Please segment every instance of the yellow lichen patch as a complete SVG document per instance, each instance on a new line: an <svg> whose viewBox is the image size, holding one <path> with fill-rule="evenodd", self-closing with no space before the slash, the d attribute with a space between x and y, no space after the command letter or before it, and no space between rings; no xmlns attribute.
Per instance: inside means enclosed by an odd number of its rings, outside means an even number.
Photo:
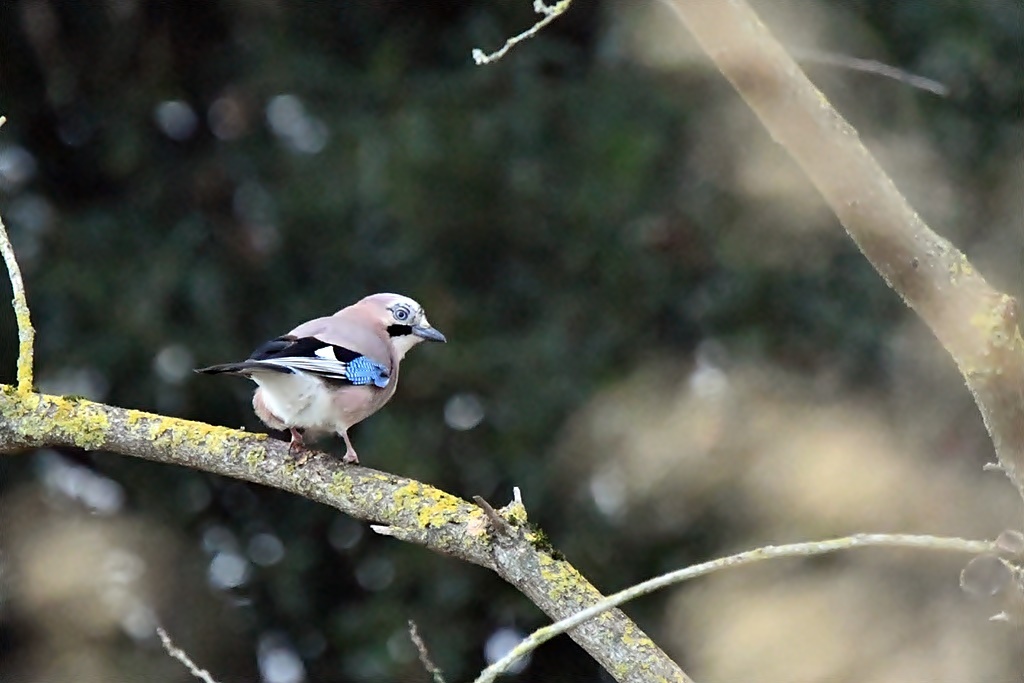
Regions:
<svg viewBox="0 0 1024 683"><path fill-rule="evenodd" d="M111 422L106 418L106 414L93 403L85 401L73 401L66 399L61 399L58 403L59 407L55 418L63 421L63 427L72 434L76 444L86 450L98 449L106 439L106 433L111 427Z"/></svg>
<svg viewBox="0 0 1024 683"><path fill-rule="evenodd" d="M244 458L251 470L255 470L265 461L267 454L266 448L261 447L257 448L253 447L246 450L244 454Z"/></svg>
<svg viewBox="0 0 1024 683"><path fill-rule="evenodd" d="M583 587L588 585L586 581L575 568L567 562L558 560L545 553L539 555L540 574L547 584L548 594L551 599L559 601L579 592Z"/></svg>
<svg viewBox="0 0 1024 683"><path fill-rule="evenodd" d="M100 447L105 441L110 424L104 411L95 404L83 400L16 391L12 393L5 391L5 396L10 400L5 402L3 408L4 417L17 424L18 430L31 440L43 441L51 437L55 432L61 434L75 445L87 450Z"/></svg>
<svg viewBox="0 0 1024 683"><path fill-rule="evenodd" d="M172 418L167 418L153 415L151 418L148 431L148 436L151 441L156 442L166 435L171 439L172 445L178 445L174 443L175 431L175 420Z"/></svg>
<svg viewBox="0 0 1024 683"><path fill-rule="evenodd" d="M622 642L631 646L632 651L640 655L639 659L631 658L616 664L614 673L616 680L634 679L638 673L643 673L643 680L653 683L681 683L690 679L683 677L682 672L670 679L661 676L653 677L650 673L652 657L659 651L657 646L650 638L643 634L635 624L628 622L622 638Z"/></svg>
<svg viewBox="0 0 1024 683"><path fill-rule="evenodd" d="M3 403L1 412L6 422L17 425L17 429L30 440L38 440L52 432L52 426L46 417L40 415L41 396L37 394L23 394L13 387L5 386Z"/></svg>
<svg viewBox="0 0 1024 683"><path fill-rule="evenodd" d="M351 498L353 483L352 478L346 475L344 471L339 470L333 473L331 479L331 483L329 490L333 498Z"/></svg>
<svg viewBox="0 0 1024 683"><path fill-rule="evenodd" d="M185 440L204 445L212 454L231 455L238 456L242 451L244 445L239 442L237 432L227 428L201 423L183 421L181 425L185 427ZM245 438L266 438L266 435L254 434Z"/></svg>
<svg viewBox="0 0 1024 683"><path fill-rule="evenodd" d="M524 524L528 521L527 516L527 512L524 506L520 503L513 502L503 510L506 520L516 526L520 526Z"/></svg>
<svg viewBox="0 0 1024 683"><path fill-rule="evenodd" d="M148 421L148 425L143 426L149 439L155 443L164 441L176 448L188 445L202 445L213 454L237 456L241 453L237 430L170 417L142 413L136 416L129 416L129 420L135 419L136 426ZM266 435L246 435L246 438L266 438Z"/></svg>
<svg viewBox="0 0 1024 683"><path fill-rule="evenodd" d="M622 642L630 646L635 649L642 648L652 648L656 647L652 640L645 634L632 622L627 622L622 635Z"/></svg>
<svg viewBox="0 0 1024 683"><path fill-rule="evenodd" d="M560 560L564 559L552 545L549 539L544 531L535 527L528 527L524 535L524 539L535 549L546 556L550 556L553 560Z"/></svg>
<svg viewBox="0 0 1024 683"><path fill-rule="evenodd" d="M142 421L152 416L152 414L140 411L131 409L127 411L126 425L129 427L135 427Z"/></svg>
<svg viewBox="0 0 1024 683"><path fill-rule="evenodd" d="M464 521L458 518L458 513L462 512L465 505L464 501L456 497L432 487L413 481L395 490L393 496L396 506L400 509L404 509L414 512L420 528L439 527L451 522Z"/></svg>

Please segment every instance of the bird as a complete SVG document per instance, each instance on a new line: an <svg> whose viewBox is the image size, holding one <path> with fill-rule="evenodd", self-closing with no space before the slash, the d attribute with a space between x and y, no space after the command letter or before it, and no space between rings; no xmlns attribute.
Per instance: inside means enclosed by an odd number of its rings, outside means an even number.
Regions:
<svg viewBox="0 0 1024 683"><path fill-rule="evenodd" d="M421 305L409 297L392 293L378 293L366 297L330 315L302 323L286 334L266 342L254 350L246 360L198 368L195 372L205 374L232 374L247 377L258 385L251 400L255 413L264 424L273 430L288 430L291 435L289 450L293 455L306 451L305 439L337 433L347 446L342 462L357 464L360 460L347 432L350 428L381 409L393 396L397 387L400 363L408 351L423 341L447 343L446 336L430 325Z"/></svg>

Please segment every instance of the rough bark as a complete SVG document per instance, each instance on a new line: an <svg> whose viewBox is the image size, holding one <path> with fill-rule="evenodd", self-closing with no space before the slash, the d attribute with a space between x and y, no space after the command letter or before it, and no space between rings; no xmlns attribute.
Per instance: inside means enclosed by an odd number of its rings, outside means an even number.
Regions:
<svg viewBox="0 0 1024 683"><path fill-rule="evenodd" d="M528 523L524 506L514 503L499 511L506 523L499 533L483 508L421 482L359 466L346 465L330 456L315 457L299 467L289 455L287 444L267 436L96 403L88 400L38 394L5 385L0 388L0 453L9 454L36 447L69 447L104 451L192 468L282 489L331 506L355 518L387 527L386 534L492 570L526 595L555 621L596 603L603 596ZM618 681L636 683L655 681L688 682L689 678L622 611L614 610L573 630L569 635Z"/></svg>

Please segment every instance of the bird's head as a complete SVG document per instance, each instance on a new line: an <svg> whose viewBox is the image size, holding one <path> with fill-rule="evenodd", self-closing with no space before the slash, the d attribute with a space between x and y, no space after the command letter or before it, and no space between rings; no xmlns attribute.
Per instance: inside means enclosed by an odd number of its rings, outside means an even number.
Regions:
<svg viewBox="0 0 1024 683"><path fill-rule="evenodd" d="M367 296L354 306L366 307L368 311L384 328L391 340L400 359L413 347L423 341L447 342L445 336L439 331L431 326L421 305L409 297L390 293L382 293Z"/></svg>

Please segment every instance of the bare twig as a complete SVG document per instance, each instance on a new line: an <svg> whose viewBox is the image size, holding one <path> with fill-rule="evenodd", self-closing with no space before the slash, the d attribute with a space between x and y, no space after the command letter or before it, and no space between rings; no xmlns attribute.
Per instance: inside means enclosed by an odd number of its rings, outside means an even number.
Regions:
<svg viewBox="0 0 1024 683"><path fill-rule="evenodd" d="M768 559L788 557L806 557L855 548L872 547L892 547L982 554L996 551L995 543L987 541L973 541L957 538L894 534L858 534L841 538L822 541L763 547L676 570L640 583L608 596L594 605L571 616L535 631L498 661L488 667L475 679L474 683L491 683L517 659L531 652L547 641L574 628L612 608L617 607L631 600L669 586L723 569L751 564Z"/></svg>
<svg viewBox="0 0 1024 683"><path fill-rule="evenodd" d="M792 49L791 52L796 60L803 63L816 63L876 75L903 83L911 87L929 92L941 97L947 97L951 91L948 86L936 80L915 74L877 60L859 58L840 54L807 49Z"/></svg>
<svg viewBox="0 0 1024 683"><path fill-rule="evenodd" d="M483 509L490 522L492 527L495 532L504 535L508 535L510 531L510 527L508 523L485 499L478 495L473 496L473 501Z"/></svg>
<svg viewBox="0 0 1024 683"><path fill-rule="evenodd" d="M17 365L18 392L31 392L33 382L34 329L32 325L21 273L5 225L0 217L0 249L7 268L13 293L13 305L18 328L19 350ZM6 121L6 117L0 117L0 128Z"/></svg>
<svg viewBox="0 0 1024 683"><path fill-rule="evenodd" d="M546 5L542 0L534 0L534 11L545 16L529 29L507 40L501 49L486 55L481 49L472 50L472 56L476 65L485 65L501 59L511 48L520 42L535 36L545 27L566 11L571 4L573 0L562 0L551 6Z"/></svg>
<svg viewBox="0 0 1024 683"><path fill-rule="evenodd" d="M418 632L417 624L412 620L408 620L410 638L417 650L420 661L428 673L432 676L434 683L446 683L440 668L435 665L431 658L427 647Z"/></svg>
<svg viewBox="0 0 1024 683"><path fill-rule="evenodd" d="M798 61L804 63L815 63L847 69L880 76L901 82L911 87L927 91L942 97L948 96L950 91L948 86L938 81L918 75L880 61L854 57L846 55L809 49L789 48L791 55ZM668 8L681 23L685 21L684 15L672 0L655 0Z"/></svg>
<svg viewBox="0 0 1024 683"><path fill-rule="evenodd" d="M194 677L201 680L205 683L217 683L217 681L205 670L198 667L185 652L176 646L163 628L158 626L156 630L162 645L165 650L169 655L183 664Z"/></svg>

